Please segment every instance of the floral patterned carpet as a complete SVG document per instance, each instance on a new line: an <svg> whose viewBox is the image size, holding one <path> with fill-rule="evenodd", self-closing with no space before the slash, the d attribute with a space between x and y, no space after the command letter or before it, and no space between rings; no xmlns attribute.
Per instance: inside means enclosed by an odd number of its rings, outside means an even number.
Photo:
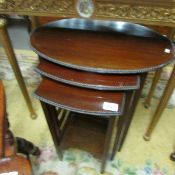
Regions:
<svg viewBox="0 0 175 175"><path fill-rule="evenodd" d="M54 147L51 146L46 148L42 148L42 153L39 158L33 158L33 163L34 171L36 175L100 175L100 168L101 164L99 160L95 159L92 155L87 152L81 150L73 149L69 149L64 152L63 160L61 162L56 155L56 151L55 151ZM135 167L127 165L126 164L122 159L116 159L113 161L109 161L106 168L104 175L164 175L168 174L168 170L165 168L160 168L158 164L154 163L150 160L146 160L144 165L142 166L135 166Z"/></svg>
<svg viewBox="0 0 175 175"><path fill-rule="evenodd" d="M137 136L140 132L134 134L135 139L134 144L135 142L138 147L141 141L144 146L136 148L134 145L130 145L130 148L135 156L138 157L135 153L137 150L143 153L141 149L148 148L144 153L149 158L144 159L144 162L140 162L136 164L127 163L130 161L123 159L127 155L131 155L125 147L121 157L120 155L115 157L114 161L109 161L106 170L105 175L166 175L175 175L175 171L169 171L168 165L169 163L165 162L170 160L168 157L171 152L171 146L167 148L168 152L160 150L159 149L166 149L166 145L162 147L161 143L162 144L166 143L167 141L160 140L160 143L153 141L152 146L147 147L148 145L143 140L141 135ZM36 158L31 156L34 174L39 175L100 175L99 171L100 167L100 161L95 158L89 153L82 150L70 149L65 151L62 162L59 160L56 154L54 147L46 145L41 147L42 153L40 157ZM39 81L40 81L40 77L34 72L34 69L38 63L37 56L33 52L29 51L17 50L16 53L18 60L18 62L24 78L29 88L35 88ZM6 80L12 80L13 82L14 77L13 72L3 51L0 49L0 78ZM27 112L14 112L14 107L10 104L9 115L15 118L11 122L11 126L14 126L14 131L16 135L22 135L23 137L32 135L30 140L33 139L33 134L26 131L23 134L21 131L22 127L17 120L21 120L18 114ZM165 68L165 70L160 81L159 82L158 87L153 97L159 98L165 86L167 80L170 73L171 67ZM147 93L153 76L152 72L147 79L142 95L145 96ZM155 158L149 150L154 150L152 151L158 150L157 155L161 157L161 153L165 153L166 157L166 161L160 160ZM17 87L16 83L13 88L11 85L11 81L5 81L5 85L8 96L12 98L11 94L8 95L8 91L12 93L12 89ZM29 122L28 115L26 118L26 124L31 121L31 126L40 125L44 122L42 118L36 119L34 123L31 119ZM175 94L173 94L171 99L169 103L169 107L175 107ZM139 115L142 115L144 109L140 108ZM131 143L133 139L127 139L127 143ZM166 132L163 131L158 134L161 135ZM172 119L171 124L175 120L171 117ZM46 132L44 131L44 136L46 136ZM14 103L16 102L15 97L14 97ZM37 104L34 108L38 108ZM49 130L44 126L45 130ZM130 159L134 159L134 157L130 157ZM139 129L143 128L141 125ZM18 110L24 110L23 108ZM136 124L135 128L139 124ZM166 126L165 131L167 132ZM172 126L170 129L173 130ZM158 135L158 140L160 137ZM42 141L45 140L41 138ZM159 163L159 161L164 163ZM171 170L173 166L171 165ZM142 129L142 133L144 132ZM172 143L168 144L171 145ZM25 122L24 125L25 128Z"/></svg>

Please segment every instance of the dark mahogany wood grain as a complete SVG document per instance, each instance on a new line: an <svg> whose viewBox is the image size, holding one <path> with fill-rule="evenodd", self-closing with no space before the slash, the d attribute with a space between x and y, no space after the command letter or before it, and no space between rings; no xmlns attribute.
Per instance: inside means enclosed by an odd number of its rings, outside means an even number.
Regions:
<svg viewBox="0 0 175 175"><path fill-rule="evenodd" d="M18 172L19 175L32 175L32 172L31 167L29 162L25 157L21 156L16 156L14 157L1 159L0 162L0 173L7 173Z"/></svg>
<svg viewBox="0 0 175 175"><path fill-rule="evenodd" d="M61 83L59 83L50 79L44 78L37 90L36 89L35 95L36 97L45 102L51 104L55 106L61 107L65 109L77 112L82 113L97 115L119 115L122 113L123 109L125 95L121 92L107 91L101 91L82 88L80 88L73 86L68 85ZM106 102L118 104L118 111L113 112L113 111L103 109L103 103Z"/></svg>
<svg viewBox="0 0 175 175"><path fill-rule="evenodd" d="M138 75L123 75L105 74L101 74L88 72L64 67L57 64L55 64L49 61L43 60L45 59L40 58L40 63L37 68L36 71L42 75L55 80L72 85L93 89L104 90L127 90L138 89L139 87L140 80Z"/></svg>
<svg viewBox="0 0 175 175"><path fill-rule="evenodd" d="M138 25L125 22L94 21L75 19L67 19L51 23L39 28L32 33L31 38L31 45L34 51L43 57L59 64L78 69L104 73L129 73L144 72L162 67L174 59L173 54L173 47L169 39L145 27Z"/></svg>

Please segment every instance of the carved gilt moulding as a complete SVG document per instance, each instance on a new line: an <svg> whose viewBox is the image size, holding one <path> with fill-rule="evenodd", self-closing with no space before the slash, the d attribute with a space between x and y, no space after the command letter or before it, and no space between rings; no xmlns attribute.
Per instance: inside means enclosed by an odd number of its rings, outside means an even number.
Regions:
<svg viewBox="0 0 175 175"><path fill-rule="evenodd" d="M156 2L148 1L142 3L138 1L133 1L125 0L127 1L111 0L54 0L0 0L0 14L14 14L34 16L48 16L71 17L83 17L99 19L123 20L128 21L136 22L146 24L158 25L175 26L175 1L160 1L160 0ZM85 8L87 4L87 9Z"/></svg>

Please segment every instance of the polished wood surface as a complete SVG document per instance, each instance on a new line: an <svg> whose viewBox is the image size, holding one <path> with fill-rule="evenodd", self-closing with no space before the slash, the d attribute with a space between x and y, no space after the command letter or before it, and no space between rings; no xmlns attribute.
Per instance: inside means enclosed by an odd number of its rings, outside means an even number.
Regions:
<svg viewBox="0 0 175 175"><path fill-rule="evenodd" d="M71 148L75 148L83 150L91 153L95 157L99 159L101 159L103 152L104 148L104 144L107 127L108 119L99 117L93 117L86 115L81 115L74 113L76 114L71 114L68 118L65 131L60 144L61 149L64 150Z"/></svg>
<svg viewBox="0 0 175 175"><path fill-rule="evenodd" d="M37 90L36 89L35 96L40 100L59 107L69 110L77 112L82 113L97 115L119 115L122 113L123 109L125 95L121 92L107 91L101 91L82 88L80 88L73 86L68 85L61 83L45 78L44 78ZM114 111L103 109L104 102L112 103L118 106L118 110L116 107Z"/></svg>
<svg viewBox="0 0 175 175"><path fill-rule="evenodd" d="M106 73L133 73L149 71L164 66L168 63L173 60L173 47L170 41L166 38L151 30L142 26L129 23L117 22L92 21L76 19L66 19L51 23L34 31L31 37L31 44L34 51L44 58L59 64L78 69Z"/></svg>
<svg viewBox="0 0 175 175"><path fill-rule="evenodd" d="M21 156L16 156L14 157L1 159L0 162L0 173L8 173L17 172L18 174L19 175L32 175L30 163L29 162L25 157Z"/></svg>
<svg viewBox="0 0 175 175"><path fill-rule="evenodd" d="M54 142L57 153L61 160L62 160L63 156L62 155L63 150L69 149L70 148L74 148L79 149L90 152L94 156L98 158L101 158L101 173L105 173L104 172L106 166L106 162L108 158L109 154L109 148L111 144L112 138L112 132L116 122L114 121L118 118L116 116L104 117L98 116L94 116L83 114L67 111L66 110L66 114L59 112L59 114L57 110L54 106L47 103L41 101L41 104L43 108L48 125ZM60 117L64 119L63 126L61 126Z"/></svg>
<svg viewBox="0 0 175 175"><path fill-rule="evenodd" d="M140 79L138 75L123 75L105 74L89 73L91 72L81 71L77 70L58 65L40 58L40 63L37 68L37 72L44 76L61 82L72 85L86 88L102 90L127 90L138 89L139 87Z"/></svg>

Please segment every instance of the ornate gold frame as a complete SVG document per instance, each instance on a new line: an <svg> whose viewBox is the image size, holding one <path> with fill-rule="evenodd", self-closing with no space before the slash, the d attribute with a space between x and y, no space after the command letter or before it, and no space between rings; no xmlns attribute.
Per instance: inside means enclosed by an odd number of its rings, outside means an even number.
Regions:
<svg viewBox="0 0 175 175"><path fill-rule="evenodd" d="M133 0L93 0L94 4L95 10L94 14L92 18L99 19L122 20L135 22L145 24L159 25L168 26L175 26L175 0L158 0L154 1L148 0L143 1ZM14 14L34 16L49 16L70 17L78 17L78 14L75 7L76 7L77 0L20 0L0 0L0 14Z"/></svg>

